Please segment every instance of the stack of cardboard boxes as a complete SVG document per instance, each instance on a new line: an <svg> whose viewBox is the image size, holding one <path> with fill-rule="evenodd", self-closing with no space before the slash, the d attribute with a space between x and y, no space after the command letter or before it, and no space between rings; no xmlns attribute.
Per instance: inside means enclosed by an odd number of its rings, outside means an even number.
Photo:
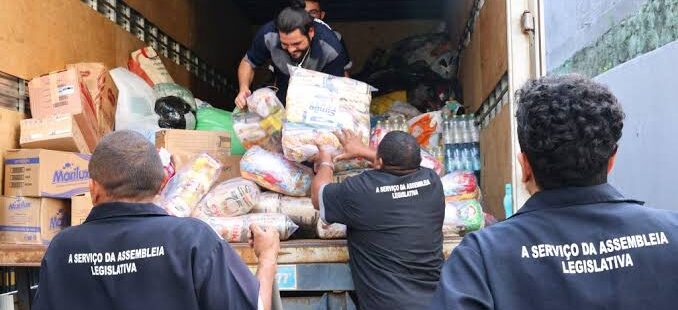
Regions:
<svg viewBox="0 0 678 310"><path fill-rule="evenodd" d="M86 216L91 208L91 201L87 200L89 181L88 165L90 156L101 136L113 130L117 94L117 90L104 65L95 63L68 65L66 70L55 72L35 78L28 83L32 118L27 120L18 112L4 110L0 112L3 117L0 150L4 156L3 163L3 195L0 200L0 243L25 244L45 244L70 223L82 223L82 218L71 218L71 206L78 212L73 215Z"/></svg>

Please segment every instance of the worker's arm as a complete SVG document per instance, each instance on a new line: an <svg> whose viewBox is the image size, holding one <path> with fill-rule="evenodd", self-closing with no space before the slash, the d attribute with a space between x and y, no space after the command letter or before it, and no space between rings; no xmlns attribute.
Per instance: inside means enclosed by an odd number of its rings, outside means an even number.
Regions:
<svg viewBox="0 0 678 310"><path fill-rule="evenodd" d="M377 155L376 150L372 149L368 146L364 144L360 137L353 132L349 130L341 130L343 131L335 133L335 134L339 140L342 145L343 149L343 153L336 157L334 161L351 159L358 158L363 158L368 160L374 163L376 159Z"/></svg>
<svg viewBox="0 0 678 310"><path fill-rule="evenodd" d="M260 228L257 224L253 224L249 227L253 237L250 242L258 259L258 263L256 276L259 281L259 297L263 305L264 310L271 310L273 286L277 269L277 257L280 245L279 242L279 236L277 230L272 228Z"/></svg>
<svg viewBox="0 0 678 310"><path fill-rule="evenodd" d="M246 105L246 98L250 96L251 94L250 86L254 78L255 73L254 69L252 65L249 61L243 58L240 63L238 70L239 92L235 100L235 103L238 108L243 109Z"/></svg>
<svg viewBox="0 0 678 310"><path fill-rule="evenodd" d="M482 256L479 254L476 243L472 236L467 236L458 247L455 248L448 260L443 267L437 289L432 299L431 310L448 309L490 310L494 309L494 302L492 294L487 281L488 278Z"/></svg>
<svg viewBox="0 0 678 310"><path fill-rule="evenodd" d="M325 151L323 147L319 145L319 152L316 157L315 164L316 174L313 179L311 189L311 197L313 206L316 210L320 210L321 190L324 186L332 182L333 176L333 161L330 153Z"/></svg>

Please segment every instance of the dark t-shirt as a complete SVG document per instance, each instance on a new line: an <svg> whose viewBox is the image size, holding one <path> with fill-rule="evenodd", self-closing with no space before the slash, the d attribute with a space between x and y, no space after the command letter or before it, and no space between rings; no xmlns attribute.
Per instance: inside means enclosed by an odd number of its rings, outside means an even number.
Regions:
<svg viewBox="0 0 678 310"><path fill-rule="evenodd" d="M273 22L269 22L261 27L254 39L251 46L245 55L245 59L254 67L263 65L270 60L273 66L276 80L279 90L277 93L279 99L284 103L286 99L286 95L290 77L288 65L298 66L281 46L279 33ZM331 30L325 23L314 22L315 35L310 44L310 50L308 55L301 65L302 68L321 72L337 76L343 76L345 71L350 67L350 61L346 52L336 33Z"/></svg>
<svg viewBox="0 0 678 310"><path fill-rule="evenodd" d="M364 309L422 309L427 307L439 279L441 266L443 262L442 247L442 225L444 217L444 196L441 182L437 174L428 168L421 168L415 172L401 177L380 171L369 171L348 179L339 184L328 184L322 189L321 216L326 222L344 224L348 227L347 234L352 275L360 307Z"/></svg>

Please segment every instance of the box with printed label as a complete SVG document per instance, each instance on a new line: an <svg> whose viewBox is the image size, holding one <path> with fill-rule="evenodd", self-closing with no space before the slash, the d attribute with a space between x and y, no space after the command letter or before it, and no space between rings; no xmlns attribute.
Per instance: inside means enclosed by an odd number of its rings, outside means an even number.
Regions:
<svg viewBox="0 0 678 310"><path fill-rule="evenodd" d="M71 226L74 226L82 224L85 221L93 207L91 195L89 192L74 196L71 199Z"/></svg>
<svg viewBox="0 0 678 310"><path fill-rule="evenodd" d="M77 70L73 68L71 69L52 73L32 79L29 83L30 103L32 118L39 119L47 118L56 114L72 114L74 117L88 145L89 149L93 150L99 139L98 122L96 116L93 100L87 88L82 81Z"/></svg>
<svg viewBox="0 0 678 310"><path fill-rule="evenodd" d="M19 147L20 129L20 121L25 118L23 113L1 108L0 109L0 138L0 162L0 184L2 184L4 173L4 161L3 157L6 150L11 149L15 149Z"/></svg>
<svg viewBox="0 0 678 310"><path fill-rule="evenodd" d="M40 119L29 119L21 121L21 129L20 144L22 148L31 149L43 149L85 153L90 154L91 152L73 116L69 114L60 114L48 118Z"/></svg>
<svg viewBox="0 0 678 310"><path fill-rule="evenodd" d="M44 198L10 197L0 197L0 243L15 244L46 244L50 242L57 233L69 226L69 206L67 200Z"/></svg>
<svg viewBox="0 0 678 310"><path fill-rule="evenodd" d="M190 163L192 159L202 153L206 153L224 165L232 161L230 154L230 136L227 132L209 131L180 130L175 129L160 130L156 134L156 147L160 148L164 148L172 154L172 160L178 170L185 165ZM220 180L233 174L232 170L223 169L219 179ZM239 177L239 168L237 170Z"/></svg>
<svg viewBox="0 0 678 310"><path fill-rule="evenodd" d="M5 169L4 196L46 197L55 198L67 198L87 192L89 188L89 177L88 164L91 156L86 154L55 151L40 149L23 149L19 150L9 150L5 152Z"/></svg>
<svg viewBox="0 0 678 310"><path fill-rule="evenodd" d="M110 75L107 67L102 63L79 63L67 65L67 69L75 68L78 71L83 82L87 88L93 100L96 115L98 124L99 135L102 136L112 131L115 123L115 116L118 94L118 90Z"/></svg>

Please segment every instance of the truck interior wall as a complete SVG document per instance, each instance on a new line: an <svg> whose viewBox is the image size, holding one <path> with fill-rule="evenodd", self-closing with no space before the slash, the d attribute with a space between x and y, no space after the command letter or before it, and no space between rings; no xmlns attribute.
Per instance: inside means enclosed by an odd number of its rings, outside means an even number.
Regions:
<svg viewBox="0 0 678 310"><path fill-rule="evenodd" d="M505 0L486 0L482 8L469 44L462 52L458 76L461 84L463 96L462 100L473 112L477 111L485 99L489 96L508 69L507 25ZM512 181L512 175L510 113L507 104L481 132L482 172L481 179L486 211L500 219L505 218L503 208L504 185Z"/></svg>
<svg viewBox="0 0 678 310"><path fill-rule="evenodd" d="M50 1L8 0L0 0L0 21L0 55L4 55L0 62L0 71L28 80L39 75L64 68L66 64L78 62L104 62L108 67L126 66L129 53L146 45L133 35L127 32L78 0ZM163 62L176 82L190 89L195 96L221 106L228 102L225 95L195 77L183 67L163 57ZM172 16L171 21L182 17ZM152 2L164 2L160 0L154 0Z"/></svg>

